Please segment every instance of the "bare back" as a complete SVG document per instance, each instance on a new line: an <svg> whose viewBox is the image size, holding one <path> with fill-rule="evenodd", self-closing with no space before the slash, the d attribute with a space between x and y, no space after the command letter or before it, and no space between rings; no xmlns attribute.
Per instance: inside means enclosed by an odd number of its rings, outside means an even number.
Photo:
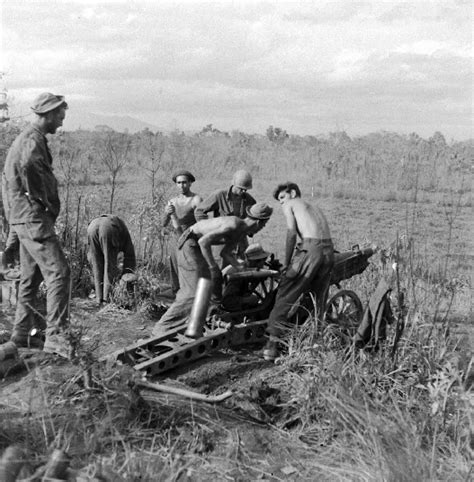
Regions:
<svg viewBox="0 0 474 482"><path fill-rule="evenodd" d="M199 221L190 228L199 238L199 243L203 256L211 269L219 269L213 256L212 250L212 246L217 245L225 245L220 254L223 260L228 264L237 265L237 261L233 253L239 242L245 235L248 231L250 226L248 220L244 220L234 216L223 216Z"/></svg>
<svg viewBox="0 0 474 482"><path fill-rule="evenodd" d="M202 220L193 225L191 229L199 238L206 237L211 245L233 243L237 243L239 239L244 236L247 229L246 223L241 219L235 216L224 216L220 217L212 218Z"/></svg>
<svg viewBox="0 0 474 482"><path fill-rule="evenodd" d="M331 238L329 227L325 216L319 208L308 203L300 198L295 198L287 200L282 208L287 221L288 229L295 230L300 238L329 239Z"/></svg>

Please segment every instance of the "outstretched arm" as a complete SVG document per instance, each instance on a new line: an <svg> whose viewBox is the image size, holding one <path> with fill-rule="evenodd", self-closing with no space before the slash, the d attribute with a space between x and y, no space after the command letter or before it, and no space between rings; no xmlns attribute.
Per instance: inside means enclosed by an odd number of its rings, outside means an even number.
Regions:
<svg viewBox="0 0 474 482"><path fill-rule="evenodd" d="M206 234L200 238L198 242L203 256L211 269L219 269L215 259L212 253L212 245L216 244L220 244L225 237L226 245L223 252L228 245L236 246L233 240L232 235L236 230L233 226L226 224L225 226L221 226Z"/></svg>

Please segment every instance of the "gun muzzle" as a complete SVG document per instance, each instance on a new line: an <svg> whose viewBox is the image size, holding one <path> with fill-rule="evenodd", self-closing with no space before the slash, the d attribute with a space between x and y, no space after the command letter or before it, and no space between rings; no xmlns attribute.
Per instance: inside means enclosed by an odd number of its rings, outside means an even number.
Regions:
<svg viewBox="0 0 474 482"><path fill-rule="evenodd" d="M193 304L190 317L185 335L191 338L200 338L203 334L203 330L207 315L212 292L213 284L212 280L207 278L200 278L198 281L195 298Z"/></svg>

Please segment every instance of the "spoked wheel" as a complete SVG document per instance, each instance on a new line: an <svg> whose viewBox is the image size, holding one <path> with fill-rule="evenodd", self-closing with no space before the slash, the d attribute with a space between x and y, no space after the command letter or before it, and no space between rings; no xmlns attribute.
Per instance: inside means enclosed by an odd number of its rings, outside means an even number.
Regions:
<svg viewBox="0 0 474 482"><path fill-rule="evenodd" d="M327 302L326 315L326 322L336 324L341 328L345 329L351 332L355 331L362 320L363 312L362 304L356 293L350 290L340 290L331 297Z"/></svg>

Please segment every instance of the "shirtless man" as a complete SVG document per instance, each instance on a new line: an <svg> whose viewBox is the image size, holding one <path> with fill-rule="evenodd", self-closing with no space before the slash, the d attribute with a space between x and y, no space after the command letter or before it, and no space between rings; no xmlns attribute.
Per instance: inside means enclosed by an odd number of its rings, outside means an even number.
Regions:
<svg viewBox="0 0 474 482"><path fill-rule="evenodd" d="M191 191L191 186L195 179L194 175L186 170L182 170L175 173L172 178L178 189L179 194L169 201L165 209L165 215L163 227L167 227L170 222L173 228L174 236L174 241L169 258L169 263L171 286L173 293L176 294L179 288L179 283L177 262L176 249L175 245L179 237L187 228L196 223L195 212L196 207L202 202L202 198L197 194Z"/></svg>
<svg viewBox="0 0 474 482"><path fill-rule="evenodd" d="M251 237L265 226L273 211L271 207L264 203L258 203L246 208L247 217L243 219L236 216L218 217L200 221L193 225L184 232L179 239L177 257L180 288L173 303L156 324L153 330L153 335L157 336L171 329L185 326L193 304L199 278L213 279L213 302L219 302L222 289L222 273L212 253L212 245L224 245L220 255L226 263L237 267L241 264L234 254L235 248L244 236Z"/></svg>
<svg viewBox="0 0 474 482"><path fill-rule="evenodd" d="M302 200L300 190L297 184L289 182L277 186L273 194L275 199L280 202L287 222L287 229L284 272L278 288L275 304L269 318L267 332L270 336L263 354L265 359L273 361L278 357L278 339L285 325L289 311L300 295L310 290L314 292L316 297L319 317L323 313L329 285L331 271L334 263L334 252L330 232L326 218L319 208ZM296 245L298 237L301 241Z"/></svg>

